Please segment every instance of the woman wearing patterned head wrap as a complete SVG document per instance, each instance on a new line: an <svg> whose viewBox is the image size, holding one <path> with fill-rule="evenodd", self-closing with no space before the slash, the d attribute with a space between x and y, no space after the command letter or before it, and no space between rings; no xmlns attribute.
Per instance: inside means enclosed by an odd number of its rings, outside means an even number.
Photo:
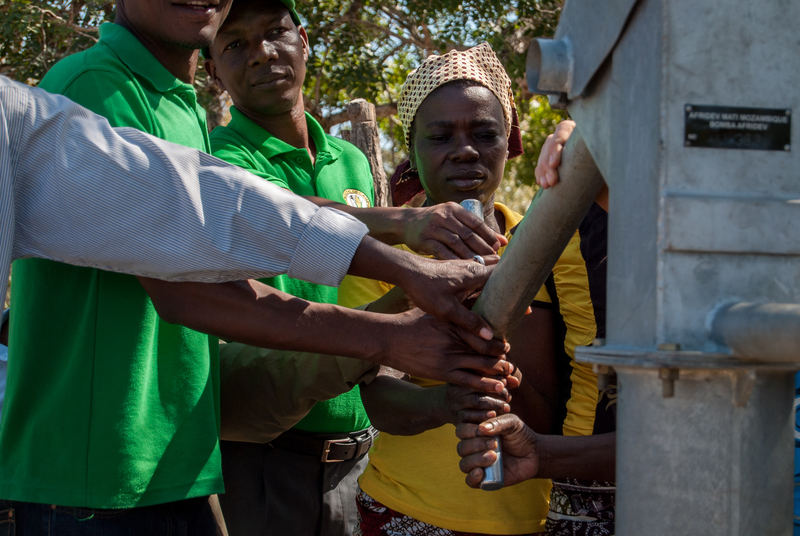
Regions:
<svg viewBox="0 0 800 536"><path fill-rule="evenodd" d="M410 73L402 89L397 111L404 129L405 140L410 151L414 119L417 111L427 96L443 85L459 81L465 86L471 83L484 86L492 92L502 107L508 142L507 160L523 154L521 133L511 87L511 82L504 68L491 48L486 42L465 52L453 51L443 56L433 56L427 59L420 68ZM416 196L425 193L417 172L408 160L399 165L390 181L394 205L399 206L405 205Z"/></svg>
<svg viewBox="0 0 800 536"><path fill-rule="evenodd" d="M465 420L476 422L493 413L500 414L510 411L509 398L493 399L420 378L382 376L362 390L362 398L373 423L382 432L370 454L370 464L360 481L359 509L363 536L405 535L530 534L544 531L550 485L549 480L530 480L512 488L490 493L467 488L460 472L453 425ZM412 196L422 187L428 205L477 198L483 203L485 221L493 229L510 237L509 230L523 218L492 199L503 175L506 159L522 153L510 80L491 48L485 43L464 52L455 51L428 59L406 80L398 107L409 147L410 163L399 184ZM549 408L556 406L558 398L553 362L553 318L550 309L538 308L523 321L524 342L518 346L536 358L535 370L515 393L514 407L535 430L551 431L558 418ZM369 311L389 312L405 304L388 285L372 280L348 277L339 289L340 305L357 306L369 303ZM587 321L580 343L594 338L594 325ZM538 300L553 303L543 289ZM588 304L588 296L569 301ZM571 268L563 259L558 269Z"/></svg>
<svg viewBox="0 0 800 536"><path fill-rule="evenodd" d="M370 454L370 465L360 481L363 492L359 496L362 534L366 536L403 535L524 534L545 531L549 480L530 480L511 488L489 493L467 488L459 471L452 424L480 421L490 413L500 414L513 409L533 429L546 434L591 435L599 392L591 368L574 362L574 346L590 344L597 332L585 263L580 252L580 237L577 232L554 268L546 286L537 295L533 310L512 337L510 357L527 376L515 393L513 405L418 378L380 377L361 393L373 425L384 431ZM429 58L406 81L398 107L409 148L410 163L392 187L398 205L422 190L430 204L474 198L481 200L487 225L507 235L522 217L492 200L503 174L505 161L521 153L521 141L509 78L488 44ZM353 306L371 302L370 311L387 312L407 305L388 284L350 277L340 288L340 303ZM546 525L550 529L560 516L556 511ZM609 532L593 524L601 535Z"/></svg>
<svg viewBox="0 0 800 536"><path fill-rule="evenodd" d="M595 268L598 261L602 265L605 259L604 242L595 231L601 231L604 238L605 221L602 208L594 206L558 262L546 284L546 292L541 292L533 305L540 306L546 301L552 309L554 331L544 336L521 326L513 336L511 359L536 382L535 391L547 395L554 386L557 396L545 396L555 415L555 435L581 435L600 434L613 429L615 420L614 386L600 393L596 387L596 377L587 365L574 363L574 346L589 344L604 316L604 279ZM609 535L614 534L614 507L613 484L594 480L599 475L609 475L607 457L595 456L591 459L598 464L589 469L552 463L540 466L539 479L543 474L561 477L558 482L554 480L546 529L547 534L577 536L586 534ZM454 72L467 73L470 79L475 79L475 69L465 68L463 63L442 67L445 62L437 57L438 67L428 69L420 68L411 78L414 83L407 85L399 110L404 122L412 160L420 169L405 173L393 191L398 196L414 192L414 180L430 195L430 185L438 182L426 164L436 163L429 150L431 133L436 138L436 131L442 118L428 112L432 99L436 99L436 92L424 96ZM543 365L548 364L547 354L533 349L542 343L542 338L553 340L552 334L560 343L555 348L555 361L551 363L556 380L549 374L543 374ZM547 429L535 424L541 417L525 415L530 398L520 397L515 390L514 412L519 412L535 431ZM509 137L509 158L513 153L515 135L513 101L504 108L504 116L511 119L512 130ZM504 86L485 82L502 104ZM433 128L430 132L424 131L427 120ZM601 242L603 251L599 258L597 247ZM487 210L487 221L496 211ZM536 358L533 364L527 362L534 353ZM574 480L580 476L586 480Z"/></svg>

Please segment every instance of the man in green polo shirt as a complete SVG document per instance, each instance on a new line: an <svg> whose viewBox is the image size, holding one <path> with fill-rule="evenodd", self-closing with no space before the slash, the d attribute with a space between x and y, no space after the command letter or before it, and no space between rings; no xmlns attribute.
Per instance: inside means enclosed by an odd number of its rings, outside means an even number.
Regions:
<svg viewBox="0 0 800 536"><path fill-rule="evenodd" d="M223 491L216 434L218 426L218 344L215 338L160 319L147 293L136 277L42 260L27 259L15 262L10 365L38 364L39 370L23 369L9 385L9 393L0 440L0 497L30 502L64 505L54 511L54 526L69 532L69 521L93 516L74 507L127 509L140 515L119 514L134 532L161 531L154 505L177 502L174 510L195 524L186 530L203 534L213 533L213 521L206 496ZM203 10L184 5L166 8L153 2L121 1L117 5L116 24L103 24L98 45L57 63L42 80L41 88L66 96L108 119L112 126L130 126L172 142L209 152L205 111L198 104L192 83L194 50L210 40L229 6L227 0ZM31 383L42 385L36 417L50 429L28 428L22 420L32 415L14 409L14 403L24 403ZM113 518L95 521L99 516L85 522L99 525L93 530L114 534ZM43 369L42 355L72 363L68 368ZM49 434L49 443L42 443L41 433ZM157 38L169 34L173 43ZM113 177L108 177L108 188L114 188ZM19 511L19 524L26 512Z"/></svg>
<svg viewBox="0 0 800 536"><path fill-rule="evenodd" d="M233 99L230 123L211 132L212 153L299 195L320 197L357 208L374 205L373 180L367 158L352 144L325 134L318 122L304 111L302 93L309 43L296 12L277 1L235 0L212 45L204 51L206 70ZM221 441L226 493L219 497L230 536L255 534L350 535L357 524L357 480L367 464L366 456L374 434L356 388L329 401L317 402L306 417L293 428L267 444ZM338 290L281 276L263 282L309 301L336 303Z"/></svg>
<svg viewBox="0 0 800 536"><path fill-rule="evenodd" d="M213 337L161 320L137 277L36 259L15 262L9 366L38 363L41 370L22 369L10 386L0 439L0 497L30 502L64 505L65 517L91 517L69 507L118 508L146 507L126 521L133 529L144 533L155 514L148 507L180 500L187 519L197 520L196 530L213 526L206 496L223 491L216 431L218 427L218 342ZM41 88L66 96L108 119L112 126L131 126L172 142L209 152L205 111L198 104L191 81L194 73L193 51L211 39L230 5L224 1L203 10L189 6L163 7L154 2L120 1L117 5L116 24L103 24L98 45L58 62L41 81ZM44 445L39 428L26 428L24 412L15 411L14 403L24 403L29 382L42 384L37 417L48 423L50 440ZM38 357L48 355L73 364L68 368L41 369L43 361ZM173 44L157 37L170 34ZM114 188L113 177L108 177L108 188Z"/></svg>

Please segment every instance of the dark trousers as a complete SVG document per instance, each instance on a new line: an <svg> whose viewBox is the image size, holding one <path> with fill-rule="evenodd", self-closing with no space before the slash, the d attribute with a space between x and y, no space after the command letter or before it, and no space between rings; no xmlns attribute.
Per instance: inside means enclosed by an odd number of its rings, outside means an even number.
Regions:
<svg viewBox="0 0 800 536"><path fill-rule="evenodd" d="M47 504L0 500L0 536L154 536L158 535L181 536L216 536L217 524L207 496L193 499L139 508L121 509L102 509L67 507Z"/></svg>
<svg viewBox="0 0 800 536"><path fill-rule="evenodd" d="M367 455L345 462L323 463L319 458L282 449L266 444L220 441L226 493L219 496L223 514L230 536L351 536L357 523L356 495L358 478L367 465Z"/></svg>

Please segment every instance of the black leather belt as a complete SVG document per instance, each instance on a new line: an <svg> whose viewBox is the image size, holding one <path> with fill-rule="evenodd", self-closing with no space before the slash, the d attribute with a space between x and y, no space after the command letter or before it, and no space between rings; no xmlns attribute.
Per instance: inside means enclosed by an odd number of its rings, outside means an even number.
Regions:
<svg viewBox="0 0 800 536"><path fill-rule="evenodd" d="M288 430L270 442L271 446L278 448L315 457L324 463L342 462L358 458L366 454L371 447L378 432L374 427L368 429L346 434L316 434L293 430Z"/></svg>

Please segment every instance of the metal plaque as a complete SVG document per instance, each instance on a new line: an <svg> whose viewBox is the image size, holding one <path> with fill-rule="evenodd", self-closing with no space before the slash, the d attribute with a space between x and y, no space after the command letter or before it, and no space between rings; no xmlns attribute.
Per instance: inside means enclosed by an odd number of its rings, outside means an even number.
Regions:
<svg viewBox="0 0 800 536"><path fill-rule="evenodd" d="M775 109L731 107L686 104L685 109L685 146L693 147L786 151L791 151L791 109Z"/></svg>

